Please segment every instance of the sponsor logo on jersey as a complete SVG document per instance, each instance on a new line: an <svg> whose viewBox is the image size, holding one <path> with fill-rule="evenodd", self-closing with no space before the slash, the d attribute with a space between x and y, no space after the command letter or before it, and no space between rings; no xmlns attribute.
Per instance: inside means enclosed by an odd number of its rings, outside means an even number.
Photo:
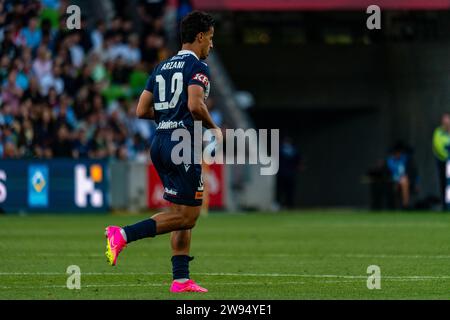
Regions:
<svg viewBox="0 0 450 320"><path fill-rule="evenodd" d="M170 189L166 188L164 189L165 193L166 193L170 195L175 196L177 195L177 191Z"/></svg>
<svg viewBox="0 0 450 320"><path fill-rule="evenodd" d="M158 130L165 129L173 129L182 128L186 128L183 121L181 120L179 121L161 121L158 125L156 129Z"/></svg>
<svg viewBox="0 0 450 320"><path fill-rule="evenodd" d="M200 176L199 185L197 190L203 192L204 188L203 176Z"/></svg>
<svg viewBox="0 0 450 320"><path fill-rule="evenodd" d="M201 73L197 73L193 76L192 80L196 80L202 82L205 86L206 87L210 86L209 85L209 80L207 76L205 74Z"/></svg>
<svg viewBox="0 0 450 320"><path fill-rule="evenodd" d="M201 200L203 197L203 192L196 192L195 195L195 199L197 200Z"/></svg>

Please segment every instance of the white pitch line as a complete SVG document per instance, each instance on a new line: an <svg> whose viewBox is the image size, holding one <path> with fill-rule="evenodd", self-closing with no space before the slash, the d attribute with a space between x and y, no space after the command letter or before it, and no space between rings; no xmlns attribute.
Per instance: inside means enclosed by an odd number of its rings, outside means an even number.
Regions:
<svg viewBox="0 0 450 320"><path fill-rule="evenodd" d="M289 253L269 254L262 254L258 255L242 253L240 254L199 254L198 257L248 257L277 258L281 258L285 257L290 258L310 258L312 257L317 259L330 258L359 258L366 259L364 258L381 259L434 259L441 260L450 259L450 255L423 255L389 254L362 254L358 253L352 254L326 254L322 255L310 254L293 254ZM104 254L96 253L89 253L85 254L81 253L38 253L37 256L42 257L72 257L91 258L104 257ZM14 256L23 257L28 257L30 254L14 254ZM155 256L151 254L143 253L138 256L151 257Z"/></svg>
<svg viewBox="0 0 450 320"><path fill-rule="evenodd" d="M283 285L291 285L306 284L302 281L276 282L268 282L262 281L260 282L231 282L209 283L209 286L214 286L229 285L234 286L257 285L261 285L265 286L270 285L274 285L278 286ZM146 284L95 284L81 285L81 288L100 288L123 287L165 287L171 285L168 283L148 283ZM0 289L53 289L60 288L64 289L68 286L60 285L45 285L41 286L0 286ZM361 278L350 280L326 280L322 283L353 283L356 281L361 281ZM389 279L392 281L399 281L403 282L408 281L415 281L426 280L424 279L419 279Z"/></svg>
<svg viewBox="0 0 450 320"><path fill-rule="evenodd" d="M206 276L228 276L235 277L233 276L256 277L290 277L313 278L331 278L354 279L367 279L367 275L345 275L323 274L294 274L272 273L204 273L200 272L195 274ZM110 272L86 272L81 274L81 276L92 276L97 275L110 276L144 276L165 275L169 275L172 273L152 272L134 272L124 273L116 272L118 273ZM416 280L435 280L450 279L450 275L428 276L417 275L411 276L389 276L385 275L382 279L393 279ZM0 272L0 276L13 276L15 275L20 276L24 275L37 276L67 276L67 273L55 272Z"/></svg>
<svg viewBox="0 0 450 320"><path fill-rule="evenodd" d="M253 277L251 276L262 277L293 277L330 278L356 279L367 279L367 275L344 275L322 274L290 274L268 273L263 274L251 273L195 273L199 275L216 276L246 276ZM450 276L443 275L441 276L383 276L382 279L450 279Z"/></svg>
<svg viewBox="0 0 450 320"><path fill-rule="evenodd" d="M327 256L334 257L339 257L360 258L401 258L422 259L450 259L450 255L405 255L399 254L400 255L391 254L393 255L387 254L346 254L342 255L336 254L331 254Z"/></svg>
<svg viewBox="0 0 450 320"><path fill-rule="evenodd" d="M334 258L370 258L415 259L450 259L450 255L418 255L396 254L325 254L321 255L313 254L293 254L289 253L283 254L265 254L255 255L245 253L237 254L222 254L199 254L198 257L249 257L249 256L262 258L267 257L296 257L300 258L304 257L327 258L327 257ZM37 253L36 255L40 257L104 257L104 254L96 253L89 253L85 254L81 253ZM142 253L137 255L140 257L154 257L153 254ZM23 256L29 257L31 254L14 254L14 256Z"/></svg>
<svg viewBox="0 0 450 320"><path fill-rule="evenodd" d="M94 288L101 287L99 288L106 287L104 288L113 287L167 287L171 285L169 283L163 284L165 283L155 284L150 283L148 284L105 284L107 285L99 284L95 284L81 285L81 289L84 288ZM209 283L209 286L219 285L230 285L235 286L242 285L240 286L247 285L279 285L300 284L304 284L304 282L296 281L292 281L288 282L237 282L213 283ZM54 288L67 288L67 286L61 285L45 285L41 286L0 286L0 289L31 289Z"/></svg>
<svg viewBox="0 0 450 320"><path fill-rule="evenodd" d="M114 284L112 285L81 285L82 288L97 287L158 287L167 286L163 284ZM67 286L61 285L45 285L41 286L0 286L1 289L33 289L52 288L67 288Z"/></svg>
<svg viewBox="0 0 450 320"><path fill-rule="evenodd" d="M450 255L418 255L386 254L322 254L324 255L316 254L288 254L290 253L282 254L269 254L251 255L245 253L241 254L199 254L198 257L247 257L251 256L258 257L296 257L300 258L305 257L326 258L330 257L331 258L391 258L424 259L450 259Z"/></svg>

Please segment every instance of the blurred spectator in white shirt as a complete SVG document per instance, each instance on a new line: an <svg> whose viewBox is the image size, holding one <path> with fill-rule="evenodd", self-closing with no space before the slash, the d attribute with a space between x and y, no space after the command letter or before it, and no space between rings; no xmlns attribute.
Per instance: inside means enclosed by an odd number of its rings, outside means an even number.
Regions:
<svg viewBox="0 0 450 320"><path fill-rule="evenodd" d="M62 71L60 66L56 65L53 68L53 72L51 73L46 74L45 76L40 79L40 86L41 90L40 91L43 96L47 96L48 92L51 87L54 87L58 95L62 94L64 90L64 82L61 76Z"/></svg>
<svg viewBox="0 0 450 320"><path fill-rule="evenodd" d="M33 71L35 75L38 79L41 79L48 74L51 73L52 67L51 54L49 50L44 46L40 46L37 52L37 56L33 63L32 68Z"/></svg>
<svg viewBox="0 0 450 320"><path fill-rule="evenodd" d="M93 45L93 49L95 52L99 52L102 50L105 32L106 30L106 26L103 20L99 20L96 24L96 28L92 31L91 36L91 40Z"/></svg>

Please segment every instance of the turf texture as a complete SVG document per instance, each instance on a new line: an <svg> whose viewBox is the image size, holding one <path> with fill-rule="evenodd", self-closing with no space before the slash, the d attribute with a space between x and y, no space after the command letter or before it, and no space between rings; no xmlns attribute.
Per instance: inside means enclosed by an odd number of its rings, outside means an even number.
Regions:
<svg viewBox="0 0 450 320"><path fill-rule="evenodd" d="M450 214L425 212L386 212L374 213L346 210L321 210L274 213L214 213L200 218L193 232L191 255L196 258L190 264L191 278L209 289L208 293L170 294L171 271L169 235L162 235L152 239L146 239L130 244L119 257L117 266L111 267L106 262L104 228L108 225L125 225L147 218L150 214L144 215L32 215L24 216L6 215L0 216L0 299L243 299L280 299L284 300L323 299L450 299L450 293ZM68 289L66 285L68 280L67 267L77 265L81 272L81 289ZM380 289L368 289L367 285L369 274L366 269L373 264L380 268Z"/></svg>

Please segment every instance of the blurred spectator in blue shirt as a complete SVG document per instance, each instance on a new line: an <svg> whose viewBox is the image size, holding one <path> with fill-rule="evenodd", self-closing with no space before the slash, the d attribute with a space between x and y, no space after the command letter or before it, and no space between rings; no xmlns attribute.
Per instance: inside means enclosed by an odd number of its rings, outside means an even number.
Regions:
<svg viewBox="0 0 450 320"><path fill-rule="evenodd" d="M412 157L412 151L403 144L399 142L394 146L386 160L386 164L391 174L391 178L394 183L395 189L400 195L402 209L409 209L411 205L410 201L411 191L417 191L417 175L414 163Z"/></svg>
<svg viewBox="0 0 450 320"><path fill-rule="evenodd" d="M38 19L37 17L33 17L28 21L28 26L22 29L20 35L24 44L34 50L40 45L42 38L42 34L40 29L38 26Z"/></svg>

